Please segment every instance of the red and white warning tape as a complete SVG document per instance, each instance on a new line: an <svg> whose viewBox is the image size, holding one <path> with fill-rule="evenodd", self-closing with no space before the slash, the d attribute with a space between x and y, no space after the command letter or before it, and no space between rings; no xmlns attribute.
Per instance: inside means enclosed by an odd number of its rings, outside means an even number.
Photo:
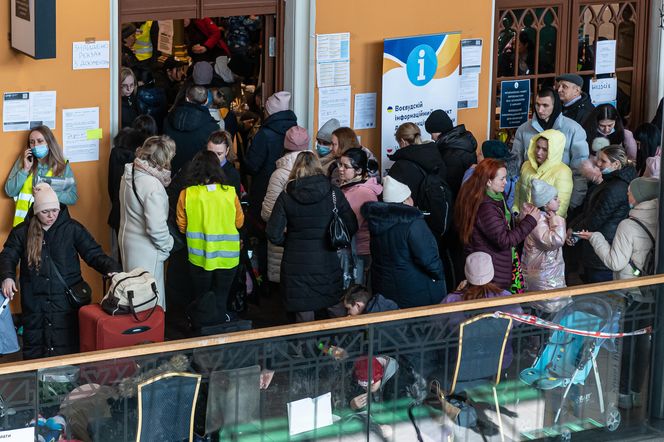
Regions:
<svg viewBox="0 0 664 442"><path fill-rule="evenodd" d="M518 322L531 325L538 327L555 330L582 336L607 339L618 338L648 334L652 333L652 326L647 327L630 332L613 333L596 331L591 331L574 329L562 326L559 324L545 320L536 316L523 314L523 315L508 313L498 311L494 313L494 317L505 318L510 318Z"/></svg>

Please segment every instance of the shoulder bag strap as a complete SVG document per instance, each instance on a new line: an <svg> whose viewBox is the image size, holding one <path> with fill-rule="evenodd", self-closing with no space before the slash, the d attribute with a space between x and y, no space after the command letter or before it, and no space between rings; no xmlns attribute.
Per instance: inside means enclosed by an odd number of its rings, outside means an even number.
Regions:
<svg viewBox="0 0 664 442"><path fill-rule="evenodd" d="M632 220L644 230L652 242L654 248L656 245L655 239L649 230L641 221L634 217L628 217L628 219ZM636 266L630 256L629 265L633 268L635 276L636 275L638 271L640 274L644 274L643 270Z"/></svg>
<svg viewBox="0 0 664 442"><path fill-rule="evenodd" d="M144 206L143 203L140 198L136 189L135 176L135 167L132 163L132 189L135 196L139 203L142 207Z"/></svg>
<svg viewBox="0 0 664 442"><path fill-rule="evenodd" d="M59 281L63 284L66 290L71 290L68 284L67 284L62 276L59 271L57 266L50 256L48 256L49 260L49 262L54 272Z"/></svg>

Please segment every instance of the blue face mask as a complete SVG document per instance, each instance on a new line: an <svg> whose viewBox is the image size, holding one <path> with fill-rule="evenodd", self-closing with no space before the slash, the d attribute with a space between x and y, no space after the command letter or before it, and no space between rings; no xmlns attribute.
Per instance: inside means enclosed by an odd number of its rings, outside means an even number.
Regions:
<svg viewBox="0 0 664 442"><path fill-rule="evenodd" d="M611 129L611 131L607 134L603 133L600 129L597 129L597 132L601 135L605 137L607 137L615 133L615 127Z"/></svg>
<svg viewBox="0 0 664 442"><path fill-rule="evenodd" d="M614 170L614 169L610 167L607 167L603 169L602 168L601 172L604 176L605 175L612 173Z"/></svg>
<svg viewBox="0 0 664 442"><path fill-rule="evenodd" d="M48 155L49 151L48 145L44 144L42 145L38 145L34 146L31 150L33 156L39 159L43 158Z"/></svg>
<svg viewBox="0 0 664 442"><path fill-rule="evenodd" d="M630 203L629 204L629 208L632 209L636 206L635 205Z"/></svg>
<svg viewBox="0 0 664 442"><path fill-rule="evenodd" d="M331 151L331 147L324 146L320 144L317 143L316 148L318 154L322 157L327 156Z"/></svg>

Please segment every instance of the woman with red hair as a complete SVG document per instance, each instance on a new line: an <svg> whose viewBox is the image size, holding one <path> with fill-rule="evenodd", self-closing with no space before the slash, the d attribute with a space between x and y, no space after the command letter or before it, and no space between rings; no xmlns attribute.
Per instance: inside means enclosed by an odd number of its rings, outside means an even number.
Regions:
<svg viewBox="0 0 664 442"><path fill-rule="evenodd" d="M459 235L464 247L465 256L475 252L485 252L491 256L495 272L492 282L501 288L514 293L522 293L524 289L518 254L516 248L536 226L539 215L539 209L526 203L522 209L518 221L514 219L506 203L504 192L507 174L505 163L494 159L486 159L477 166L473 175L463 184L458 195L454 215Z"/></svg>

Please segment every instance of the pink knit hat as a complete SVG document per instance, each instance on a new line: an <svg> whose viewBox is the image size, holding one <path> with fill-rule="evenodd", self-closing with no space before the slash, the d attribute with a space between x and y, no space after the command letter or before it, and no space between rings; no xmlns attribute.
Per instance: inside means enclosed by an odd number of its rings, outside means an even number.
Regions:
<svg viewBox="0 0 664 442"><path fill-rule="evenodd" d="M291 96L289 92L284 91L280 91L270 96L267 100L265 104L265 108L268 114L271 115L280 111L288 110Z"/></svg>
<svg viewBox="0 0 664 442"><path fill-rule="evenodd" d="M60 206L58 198L55 192L49 184L42 182L33 187L34 202L33 206L34 214L45 210L54 209L59 209Z"/></svg>
<svg viewBox="0 0 664 442"><path fill-rule="evenodd" d="M284 149L291 151L303 151L309 149L310 142L310 138L305 128L298 126L293 126L286 132L284 142Z"/></svg>

